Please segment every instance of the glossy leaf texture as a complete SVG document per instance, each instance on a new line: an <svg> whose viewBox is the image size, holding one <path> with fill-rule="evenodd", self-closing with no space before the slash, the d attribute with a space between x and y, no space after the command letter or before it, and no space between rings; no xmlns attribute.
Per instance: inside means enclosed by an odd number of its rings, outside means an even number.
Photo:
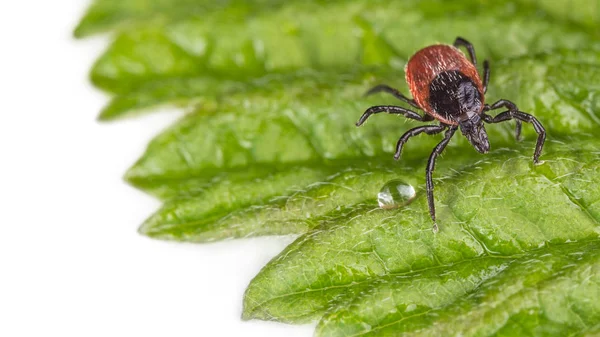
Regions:
<svg viewBox="0 0 600 337"><path fill-rule="evenodd" d="M600 208L598 204L600 168L598 164L598 143L573 143L569 146L553 144L542 166L532 166L529 157L508 150L464 168L441 180L436 191L441 231L435 235L423 224L429 222L425 197L419 197L409 206L393 211L379 209L370 202L355 205L353 210L345 214L330 213L327 218L298 239L261 271L248 288L245 301L245 317L300 322L325 316L321 324L323 330L330 324L346 326L348 322L327 323L339 315L337 306L343 311L363 301L365 306L374 310L383 299L368 298L374 283L389 286L388 281L391 276L404 280L403 286L414 286L427 273L433 273L432 277L452 276L456 264L475 274L458 279L449 278L442 283L449 282L463 290L460 297L484 280L476 281L482 271L471 266L490 263L495 268L508 262L518 265L521 258L530 259L529 254L544 254L554 246L579 246L580 242L598 239ZM401 306L414 304L434 309L442 304L414 303L389 299L390 317L400 318L406 315ZM372 327L386 324L381 323L365 322ZM440 296L446 296L447 289L439 290ZM415 289L417 295L423 290Z"/></svg>
<svg viewBox="0 0 600 337"><path fill-rule="evenodd" d="M127 182L163 200L165 204L141 226L140 232L153 238L197 242L266 235L298 235L297 239L266 266L249 285L244 300L243 318L299 323L318 320L316 336L542 336L593 335L600 332L599 242L600 196L600 141L596 136L600 118L600 42L598 2L594 0L493 2L472 0L451 1L312 1L96 0L76 29L76 37L111 30L115 39L91 69L91 82L113 96L99 118L107 121L132 116L165 105L179 105L189 113L150 142L144 154L126 173ZM521 109L536 116L549 131L541 165L531 164L535 135L530 125L524 125L524 142L514 141L514 122L487 126L493 151L480 156L458 132L438 162L434 176L439 233L433 234L424 191L425 163L440 136L420 136L408 142L399 163L392 160L396 142L405 131L420 124L398 116L376 115L359 129L353 124L369 105L403 104L386 95L364 98L364 91L383 82L408 93L403 70L406 60L418 49L433 43L451 43L458 34L474 43L480 63L489 58L493 69L486 103L502 98L513 100ZM397 209L378 209L377 195L383 185L400 178L418 191L414 201Z"/></svg>
<svg viewBox="0 0 600 337"><path fill-rule="evenodd" d="M398 176L408 178L419 187L423 186L425 160L438 138L420 137L408 144L400 164L393 161L391 157L397 139L403 132L418 124L399 121L397 116L376 116L360 129L353 125L359 115L348 112L360 111L377 99L352 101L361 94L363 88L370 86L368 78L384 79L384 75L365 74L352 75L338 88L331 86L331 79L320 82L306 73L285 87L286 95L273 97L271 92L248 92L219 105L218 111L207 116L205 111L189 115L177 125L165 132L151 143L146 153L128 172L129 181L170 201L141 227L145 234L157 237L199 241L270 234L301 233L325 213L358 202L374 202L377 192L386 181ZM569 53L529 59L519 58L498 67L498 73L505 69L513 75L533 68L546 76L535 80L521 76L498 76L509 96L517 98L522 109L533 110L549 129L555 141L571 135L570 126L582 132L593 132L595 114L586 112L582 104L598 105L598 96L592 96L590 103L566 99L575 88L563 88L565 72L573 72L573 65L568 63ZM440 159L436 177L442 178L468 164L493 158L498 152L480 158L463 138L455 137L460 149L448 149L447 158ZM529 125L525 127L529 142L519 147L511 136L513 124L488 126L493 148L508 147L521 150L522 154L532 153L534 135ZM600 75L599 68L581 66L569 83L580 82L582 91L587 80ZM599 52L590 52L589 57L600 58ZM551 142L545 151L553 150ZM279 86L271 80L271 88Z"/></svg>
<svg viewBox="0 0 600 337"><path fill-rule="evenodd" d="M590 47L590 34L573 26L556 24L555 20L548 20L535 8L502 4L490 4L469 0L460 5L444 1L313 1L265 2L252 6L238 6L235 1L221 9L214 3L195 15L200 3L187 0L183 4L170 6L171 10L190 14L182 18L175 14L163 24L156 24L171 11L157 9L152 20L138 11L136 16L124 10L122 15L131 14L120 22L140 21L140 26L121 32L107 52L95 64L91 77L96 85L117 95L101 114L100 119L110 120L164 104L176 104L186 106L210 105L217 99L232 92L244 92L252 89L253 79L272 73L288 73L298 69L335 70L345 71L361 66L387 66L387 72L395 73L400 84L405 61L417 50L431 43L451 43L459 32L477 46L478 52L493 61L559 48ZM187 2L195 4L186 10ZM123 1L123 5L139 1ZM101 28L103 22L98 22L96 27ZM477 24L473 24L473 17L477 17Z"/></svg>

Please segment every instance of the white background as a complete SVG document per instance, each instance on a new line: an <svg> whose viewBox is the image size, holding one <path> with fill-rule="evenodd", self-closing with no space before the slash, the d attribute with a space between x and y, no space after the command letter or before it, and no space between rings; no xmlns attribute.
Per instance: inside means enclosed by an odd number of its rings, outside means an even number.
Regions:
<svg viewBox="0 0 600 337"><path fill-rule="evenodd" d="M240 321L244 288L260 268L289 243L291 238L266 238L231 241L205 245L178 244L151 240L136 234L137 226L160 205L157 201L122 182L122 174L141 154L150 138L177 118L178 113L164 112L132 120L107 124L98 123L94 118L108 98L89 84L87 74L95 58L102 52L109 40L106 36L80 41L73 40L71 32L87 6L88 1L4 1L0 2L0 336L311 336L314 325L290 326L270 322Z"/></svg>

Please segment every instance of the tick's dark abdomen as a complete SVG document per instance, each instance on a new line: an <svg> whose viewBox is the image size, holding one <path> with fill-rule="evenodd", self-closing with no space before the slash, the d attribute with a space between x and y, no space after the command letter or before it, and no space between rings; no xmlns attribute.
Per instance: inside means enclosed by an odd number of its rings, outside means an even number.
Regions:
<svg viewBox="0 0 600 337"><path fill-rule="evenodd" d="M482 99L475 83L467 76L457 70L451 70L440 72L429 85L429 104L434 111L448 120L459 122L466 120L472 117L474 113L479 112L482 106Z"/></svg>

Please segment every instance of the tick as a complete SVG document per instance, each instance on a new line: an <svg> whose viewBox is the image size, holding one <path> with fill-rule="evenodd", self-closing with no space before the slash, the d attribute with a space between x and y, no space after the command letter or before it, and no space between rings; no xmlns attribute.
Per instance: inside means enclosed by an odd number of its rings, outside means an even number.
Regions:
<svg viewBox="0 0 600 337"><path fill-rule="evenodd" d="M443 151L458 128L479 153L488 153L490 146L484 123L498 123L514 119L516 123L515 138L520 141L521 129L521 122L531 123L538 135L533 160L537 165L543 147L546 135L544 127L534 116L523 112L510 100L501 99L491 105L483 103L490 76L489 62L485 60L483 64L483 82L480 78L477 68L477 60L473 45L461 37L457 37L453 45L438 44L421 49L411 57L405 68L405 76L413 99L409 99L397 90L387 85L378 85L369 90L366 95L382 92L388 93L416 108L425 112L422 116L415 111L398 106L373 106L366 110L355 125L361 126L371 115L383 112L391 114L399 114L411 119L424 122L437 120L440 124L419 126L409 130L400 137L397 143L394 158L398 160L404 145L411 137L424 133L432 135L445 131L444 139L434 148L429 158L426 169L426 189L430 215L434 223L434 231L437 231L436 218L433 191L434 187L432 179L436 159ZM508 109L492 117L485 112L502 108ZM470 57L470 62L457 47L465 47Z"/></svg>

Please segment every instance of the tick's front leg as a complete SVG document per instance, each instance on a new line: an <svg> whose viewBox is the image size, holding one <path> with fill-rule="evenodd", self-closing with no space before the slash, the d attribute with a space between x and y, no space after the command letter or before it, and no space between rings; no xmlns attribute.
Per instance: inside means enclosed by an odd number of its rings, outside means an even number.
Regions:
<svg viewBox="0 0 600 337"><path fill-rule="evenodd" d="M433 190L434 188L433 184L432 175L435 168L435 161L439 154L441 154L451 139L458 127L453 126L446 131L444 139L435 147L429 158L426 170L426 184L427 196L429 208L430 215L434 223L433 227L433 231L436 232L438 231L438 227L436 223L436 219Z"/></svg>
<svg viewBox="0 0 600 337"><path fill-rule="evenodd" d="M491 105L486 105L484 109L484 112L501 108L506 108L513 113L514 113L519 111L517 105L512 102L508 100L502 99L501 99ZM521 135L522 125L521 120L517 119L515 119L516 124L515 131L515 136L517 141L521 141Z"/></svg>
<svg viewBox="0 0 600 337"><path fill-rule="evenodd" d="M401 136L397 143L396 147L396 151L394 157L395 161L399 159L401 155L402 149L405 143L412 137L424 132L425 134L433 135L441 132L448 127L445 125L426 125L411 129Z"/></svg>
<svg viewBox="0 0 600 337"><path fill-rule="evenodd" d="M357 126L361 126L371 115L383 112L390 114L400 114L410 119L413 119L419 121L430 121L431 117L428 115L422 116L412 110L397 106L374 106L367 109L360 118L356 125Z"/></svg>

